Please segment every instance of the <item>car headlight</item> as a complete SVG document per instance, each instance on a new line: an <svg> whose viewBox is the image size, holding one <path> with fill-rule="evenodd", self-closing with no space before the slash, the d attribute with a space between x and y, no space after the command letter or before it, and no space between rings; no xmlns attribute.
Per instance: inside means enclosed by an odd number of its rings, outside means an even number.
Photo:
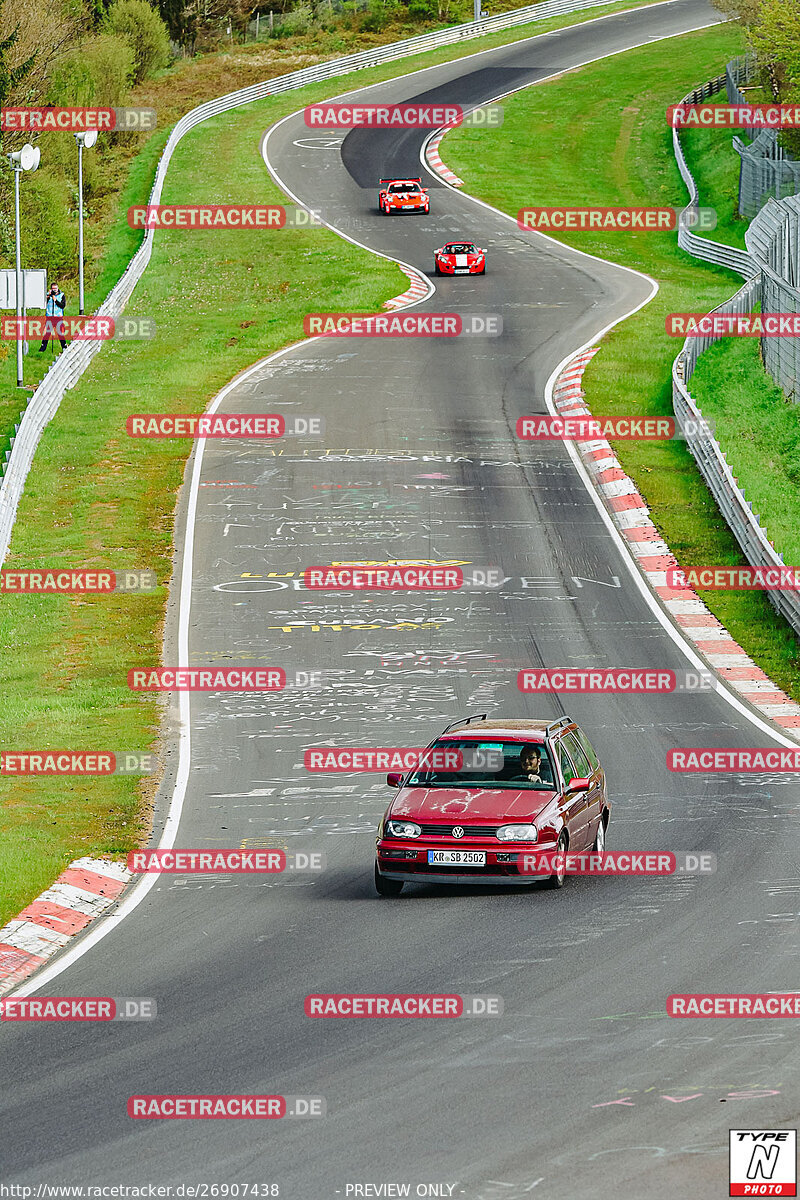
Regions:
<svg viewBox="0 0 800 1200"><path fill-rule="evenodd" d="M536 826L531 824L517 824L515 825L506 825L498 828L496 832L497 839L501 841L537 841L538 837L538 832Z"/></svg>
<svg viewBox="0 0 800 1200"><path fill-rule="evenodd" d="M390 820L386 822L385 830L390 836L404 838L418 838L421 833L421 827L413 822L405 821Z"/></svg>

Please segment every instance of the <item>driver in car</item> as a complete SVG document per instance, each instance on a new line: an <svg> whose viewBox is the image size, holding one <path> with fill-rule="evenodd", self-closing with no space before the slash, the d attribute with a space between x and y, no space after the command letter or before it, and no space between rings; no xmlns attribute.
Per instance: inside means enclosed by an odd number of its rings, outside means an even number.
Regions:
<svg viewBox="0 0 800 1200"><path fill-rule="evenodd" d="M520 762L522 778L529 782L536 783L542 783L540 772L541 768L541 753L537 746L531 745L527 745L522 750L520 756Z"/></svg>

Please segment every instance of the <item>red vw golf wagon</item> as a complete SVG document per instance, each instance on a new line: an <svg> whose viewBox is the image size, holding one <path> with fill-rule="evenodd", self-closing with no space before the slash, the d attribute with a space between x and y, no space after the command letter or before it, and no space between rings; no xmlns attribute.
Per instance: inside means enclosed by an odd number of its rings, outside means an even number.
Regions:
<svg viewBox="0 0 800 1200"><path fill-rule="evenodd" d="M485 713L454 721L430 746L421 764L405 775L389 774L386 782L399 790L383 815L376 842L375 886L381 896L398 896L405 883L518 884L544 878L556 889L564 885L563 852L603 851L610 812L604 771L588 738L568 715L554 721L523 719L488 719ZM533 852L562 854L555 874L539 877L519 868L520 858Z"/></svg>

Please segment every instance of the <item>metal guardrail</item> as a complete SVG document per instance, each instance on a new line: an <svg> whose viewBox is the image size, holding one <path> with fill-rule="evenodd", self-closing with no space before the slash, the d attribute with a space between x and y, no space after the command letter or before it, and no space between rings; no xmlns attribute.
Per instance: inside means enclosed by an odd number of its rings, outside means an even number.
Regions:
<svg viewBox="0 0 800 1200"><path fill-rule="evenodd" d="M673 363L673 405L677 423L684 432L689 448L703 477L750 565L768 567L783 565L783 557L773 546L734 476L723 451L714 437L704 431L702 412L687 387L699 357L718 337L708 336L687 339L682 352ZM761 280L757 276L745 283L733 297L716 308L713 312L741 314L751 312L760 297ZM800 634L800 595L795 592L769 591L767 595L775 609L785 618L796 632Z"/></svg>
<svg viewBox="0 0 800 1200"><path fill-rule="evenodd" d="M673 128L673 148L679 170L689 193L689 202L680 214L678 225L678 245L696 258L728 268L747 278L756 273L758 269L748 252L701 237L693 233L690 228L691 214L697 214L699 207L698 189L686 162L680 142L678 128ZM697 104L725 88L726 76L722 75L683 97L680 104Z"/></svg>
<svg viewBox="0 0 800 1200"><path fill-rule="evenodd" d="M159 202L172 154L184 135L209 118L262 98L400 59L421 52L476 38L492 32L540 21L550 17L599 6L609 0L544 0L540 3L520 8L479 21L425 34L335 59L267 80L202 104L182 117L173 128L158 164L149 203ZM18 426L0 485L0 565L5 560L20 499L42 432L57 411L65 392L77 382L103 343L73 342L58 358L29 401ZM152 253L154 232L150 228L123 274L98 310L99 314L118 318L147 266Z"/></svg>
<svg viewBox="0 0 800 1200"><path fill-rule="evenodd" d="M777 274L776 268L786 266L794 253L792 271L796 273L800 212L800 198L780 202L770 201L745 234L748 253L691 235L682 241L680 228L677 240L684 249L707 261L730 267L746 277L747 281L729 301L725 301L712 312L744 314L760 303L763 311L800 311L800 293ZM783 566L783 558L772 544L733 474L720 445L707 429L700 409L688 387L699 357L719 336L688 337L672 366L673 406L676 418L699 469L720 510L751 566ZM796 633L800 634L800 594L772 591L766 593L774 608L787 620ZM689 208L698 206L697 186L687 166L675 129L672 138L679 168L690 194ZM772 367L788 372L785 350L767 344L791 342L798 339L770 338L761 340L766 356L772 356ZM795 307L772 308L772 300L780 292L787 300L791 292ZM790 205L795 222L787 229L787 209ZM796 370L797 347L792 348L791 367ZM732 103L742 102L731 95L728 82L728 95ZM697 243L703 243L703 253L697 253ZM711 84L717 90L718 79Z"/></svg>

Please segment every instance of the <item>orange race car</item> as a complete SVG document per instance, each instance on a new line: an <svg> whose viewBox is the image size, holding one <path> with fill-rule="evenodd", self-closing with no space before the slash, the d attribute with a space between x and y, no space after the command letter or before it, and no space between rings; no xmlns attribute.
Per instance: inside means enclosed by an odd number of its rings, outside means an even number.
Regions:
<svg viewBox="0 0 800 1200"><path fill-rule="evenodd" d="M415 179L383 179L379 180L378 207L386 216L394 212L402 212L411 211L428 213L430 208L430 202L427 189L421 188L421 178Z"/></svg>

